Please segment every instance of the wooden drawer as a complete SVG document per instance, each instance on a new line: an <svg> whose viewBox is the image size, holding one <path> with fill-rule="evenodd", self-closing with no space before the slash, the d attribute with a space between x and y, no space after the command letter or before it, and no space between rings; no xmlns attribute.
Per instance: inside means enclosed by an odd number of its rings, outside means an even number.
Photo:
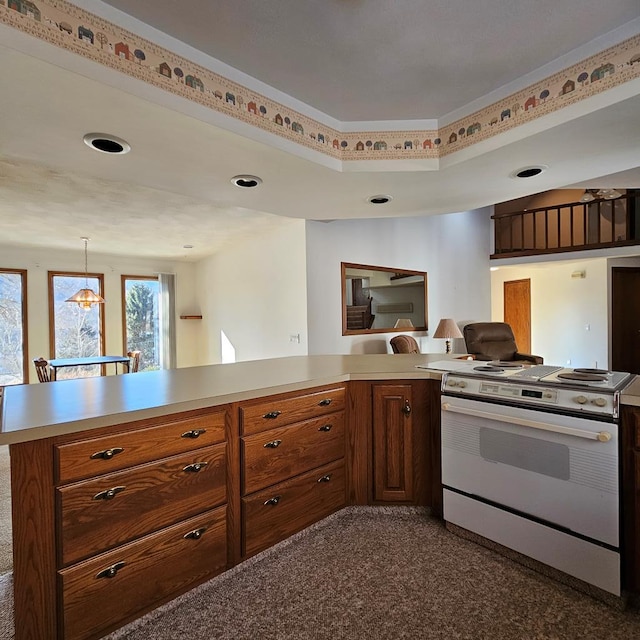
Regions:
<svg viewBox="0 0 640 640"><path fill-rule="evenodd" d="M184 452L225 441L225 411L217 412L175 421L158 426L134 430L56 446L55 450L58 484L91 477Z"/></svg>
<svg viewBox="0 0 640 640"><path fill-rule="evenodd" d="M262 400L257 403L247 403L240 407L240 419L242 434L247 435L271 429L277 427L343 410L345 406L345 387L338 387L322 391L278 399L270 399Z"/></svg>
<svg viewBox="0 0 640 640"><path fill-rule="evenodd" d="M243 460L243 493L248 494L279 482L344 456L344 411L326 416L244 437L241 441Z"/></svg>
<svg viewBox="0 0 640 640"><path fill-rule="evenodd" d="M242 498L243 525L243 556L249 556L278 542L345 506L345 481L344 460L341 459L265 490Z"/></svg>
<svg viewBox="0 0 640 640"><path fill-rule="evenodd" d="M57 507L58 538L60 545L60 564L64 566L119 545L219 505L226 501L226 444L222 444L106 475L56 489ZM189 467L198 463L201 467Z"/></svg>
<svg viewBox="0 0 640 640"><path fill-rule="evenodd" d="M58 583L61 594L63 637L78 640L100 637L156 604L186 590L222 571L226 566L226 505L217 509L188 520L96 557L58 572ZM105 571L107 575L99 578Z"/></svg>

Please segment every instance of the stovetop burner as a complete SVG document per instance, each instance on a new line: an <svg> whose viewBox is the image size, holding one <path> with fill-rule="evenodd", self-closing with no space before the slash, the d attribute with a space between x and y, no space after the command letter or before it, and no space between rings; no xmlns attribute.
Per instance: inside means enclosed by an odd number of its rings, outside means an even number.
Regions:
<svg viewBox="0 0 640 640"><path fill-rule="evenodd" d="M479 366L473 367L474 372L475 371L486 372L496 373L500 373L504 372L504 369L500 367L496 366L488 365L481 365L483 366Z"/></svg>
<svg viewBox="0 0 640 640"><path fill-rule="evenodd" d="M488 363L488 366L498 367L504 369L522 369L524 365L520 363L505 361L492 361Z"/></svg>
<svg viewBox="0 0 640 640"><path fill-rule="evenodd" d="M611 373L607 370L595 368L576 368L572 370L578 373L591 374L605 376Z"/></svg>
<svg viewBox="0 0 640 640"><path fill-rule="evenodd" d="M574 381L589 382L606 382L606 376L593 374L595 373L582 372L576 369L572 371L558 373L557 378L564 380Z"/></svg>

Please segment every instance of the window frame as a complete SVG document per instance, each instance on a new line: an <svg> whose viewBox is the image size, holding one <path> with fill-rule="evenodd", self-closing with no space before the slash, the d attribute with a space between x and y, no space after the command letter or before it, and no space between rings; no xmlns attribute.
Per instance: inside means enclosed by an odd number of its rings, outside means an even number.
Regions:
<svg viewBox="0 0 640 640"><path fill-rule="evenodd" d="M23 380L22 384L29 384L29 371L28 330L28 277L26 269L0 268L0 274L13 274L20 275L21 279L21 289L22 295L21 303L22 325L22 343L23 355L22 360Z"/></svg>
<svg viewBox="0 0 640 640"><path fill-rule="evenodd" d="M121 274L121 310L122 332L123 353L128 353L127 336L126 307L126 284L127 280L135 280L152 281L158 283L159 281L157 275L133 275Z"/></svg>
<svg viewBox="0 0 640 640"><path fill-rule="evenodd" d="M97 293L104 298L104 274L100 273L70 272L72 271L48 271L48 297L49 319L49 359L55 359L55 306L53 292L53 281L55 277L61 277L96 278L99 283L99 289ZM104 303L98 305L100 332L100 355L106 355L106 344L105 335L106 329L104 307ZM82 288L82 284L78 288ZM105 369L103 364L102 369ZM105 375L103 370L102 375Z"/></svg>

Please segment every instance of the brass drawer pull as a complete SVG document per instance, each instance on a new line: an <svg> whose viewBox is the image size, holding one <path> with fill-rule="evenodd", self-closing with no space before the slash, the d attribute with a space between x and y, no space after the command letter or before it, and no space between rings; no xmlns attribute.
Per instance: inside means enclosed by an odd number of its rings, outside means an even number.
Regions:
<svg viewBox="0 0 640 640"><path fill-rule="evenodd" d="M102 491L96 494L93 499L96 500L110 500L114 498L117 494L125 490L126 486L116 486L106 490Z"/></svg>
<svg viewBox="0 0 640 640"><path fill-rule="evenodd" d="M200 471L206 466L209 464L206 462L196 462L198 463L193 463L188 465L183 468L183 471L196 473Z"/></svg>
<svg viewBox="0 0 640 640"><path fill-rule="evenodd" d="M196 540L200 539L205 531L206 531L207 527L202 527L200 528L199 528L189 532L182 537L185 539L189 539Z"/></svg>
<svg viewBox="0 0 640 640"><path fill-rule="evenodd" d="M183 438L189 438L194 439L198 438L202 434L206 433L206 429L193 429L181 434L182 439Z"/></svg>
<svg viewBox="0 0 640 640"><path fill-rule="evenodd" d="M282 441L278 439L265 443L262 447L267 448L273 449L279 447L282 442Z"/></svg>
<svg viewBox="0 0 640 640"><path fill-rule="evenodd" d="M329 482L331 478L331 474L326 474L318 479L317 481L318 483L322 483Z"/></svg>
<svg viewBox="0 0 640 640"><path fill-rule="evenodd" d="M332 424L325 424L325 425L320 426L318 430L322 432L329 432L332 428Z"/></svg>
<svg viewBox="0 0 640 640"><path fill-rule="evenodd" d="M96 576L96 578L111 578L115 577L119 570L127 564L123 561L119 561L99 572Z"/></svg>
<svg viewBox="0 0 640 640"><path fill-rule="evenodd" d="M272 411L265 414L263 416L264 419L276 419L280 414L281 416L281 411L275 410L277 411Z"/></svg>
<svg viewBox="0 0 640 640"><path fill-rule="evenodd" d="M281 499L281 495L277 495L267 500L263 503L266 506L274 506L278 504Z"/></svg>
<svg viewBox="0 0 640 640"><path fill-rule="evenodd" d="M318 402L318 406L327 406L331 404L332 403L332 399L331 398L327 398Z"/></svg>
<svg viewBox="0 0 640 640"><path fill-rule="evenodd" d="M105 450L96 452L91 455L89 459L99 459L108 460L112 458L116 455L124 451L124 448L120 447L115 447Z"/></svg>

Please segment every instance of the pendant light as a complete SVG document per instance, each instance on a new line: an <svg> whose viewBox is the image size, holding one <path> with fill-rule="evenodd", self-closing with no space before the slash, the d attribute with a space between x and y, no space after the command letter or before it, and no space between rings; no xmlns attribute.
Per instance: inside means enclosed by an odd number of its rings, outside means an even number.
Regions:
<svg viewBox="0 0 640 640"><path fill-rule="evenodd" d="M85 265L85 288L81 289L75 294L65 301L76 303L82 308L86 310L90 309L93 304L100 304L105 302L102 297L89 288L88 283L88 271L87 248L89 237L84 237L80 238L84 241Z"/></svg>

